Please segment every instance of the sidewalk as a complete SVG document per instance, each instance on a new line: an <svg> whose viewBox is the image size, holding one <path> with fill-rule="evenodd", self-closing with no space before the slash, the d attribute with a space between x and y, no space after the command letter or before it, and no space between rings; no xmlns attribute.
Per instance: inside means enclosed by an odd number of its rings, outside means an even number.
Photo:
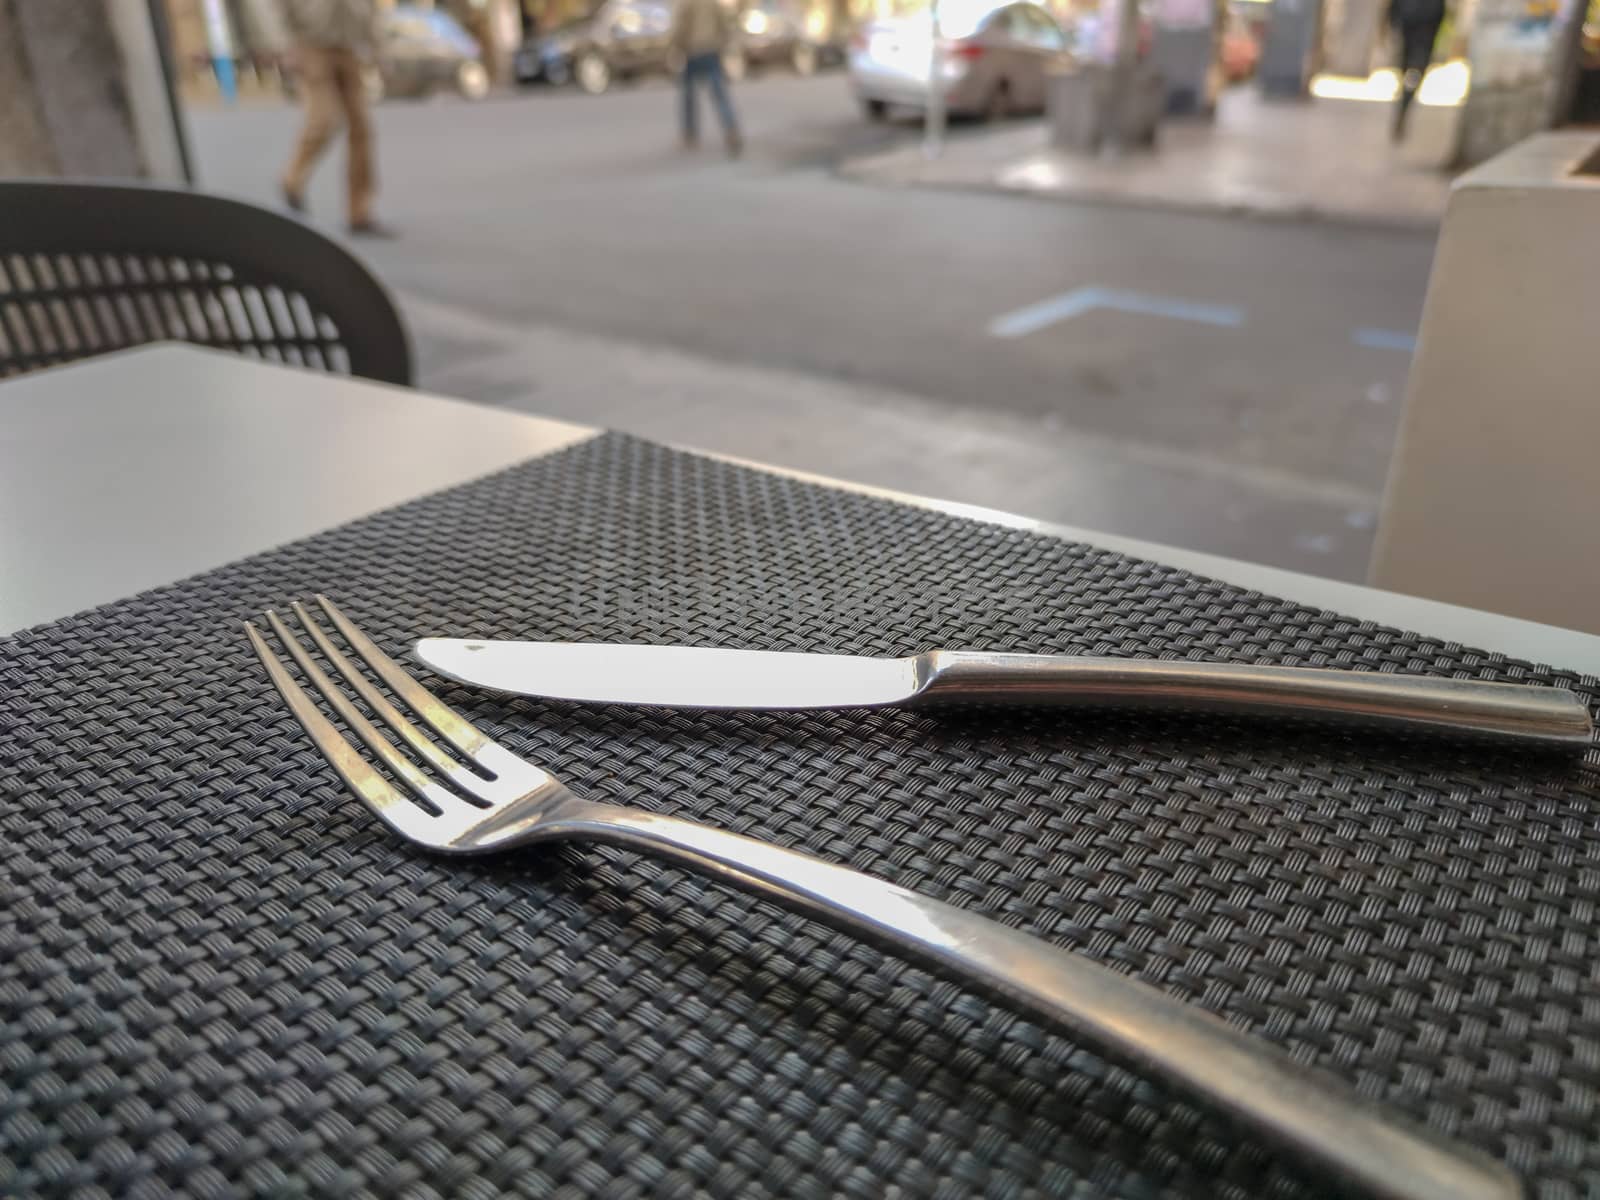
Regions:
<svg viewBox="0 0 1600 1200"><path fill-rule="evenodd" d="M896 390L794 373L783 369L715 361L676 350L543 326L502 321L410 293L400 297L417 341L422 390L628 432L670 443L782 466L1350 581L1364 579L1379 499L1376 490L1075 431L1046 419L959 409Z"/></svg>
<svg viewBox="0 0 1600 1200"><path fill-rule="evenodd" d="M956 129L941 158L928 160L917 145L842 163L840 174L862 182L1013 192L1085 201L1416 228L1434 227L1442 216L1451 176L1430 163L1440 162L1456 109L1417 107L1407 144L1395 148L1388 139L1389 105L1364 101L1323 99L1301 103L1263 101L1253 87L1243 86L1225 93L1214 122L1172 118L1163 124L1157 151L1116 158L1069 154L1049 147L1047 126L1041 120L970 134Z"/></svg>

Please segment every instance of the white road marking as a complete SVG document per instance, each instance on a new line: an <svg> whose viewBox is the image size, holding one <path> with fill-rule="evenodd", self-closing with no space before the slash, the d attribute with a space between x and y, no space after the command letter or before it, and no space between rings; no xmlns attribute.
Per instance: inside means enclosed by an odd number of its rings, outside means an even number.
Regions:
<svg viewBox="0 0 1600 1200"><path fill-rule="evenodd" d="M1233 328L1245 323L1244 310L1233 306L1206 304L1123 290L1089 286L1079 288L999 316L990 323L988 331L992 336L1009 339L1022 337L1052 325L1097 309L1108 309L1136 314L1162 317Z"/></svg>
<svg viewBox="0 0 1600 1200"><path fill-rule="evenodd" d="M1399 331L1371 328L1358 328L1352 332L1352 340L1356 345L1368 348L1398 350L1410 353L1416 349L1416 340L1415 335Z"/></svg>

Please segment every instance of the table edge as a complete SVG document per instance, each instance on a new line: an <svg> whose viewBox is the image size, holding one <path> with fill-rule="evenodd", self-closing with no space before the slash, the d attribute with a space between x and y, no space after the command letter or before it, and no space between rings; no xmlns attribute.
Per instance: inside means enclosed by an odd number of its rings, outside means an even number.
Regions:
<svg viewBox="0 0 1600 1200"><path fill-rule="evenodd" d="M695 447L677 447L726 462L943 513L1096 546L1207 576L1244 588L1340 614L1587 675L1600 676L1600 636L1503 615L1270 566L1029 517L999 509L935 498L836 478L815 472L769 464Z"/></svg>

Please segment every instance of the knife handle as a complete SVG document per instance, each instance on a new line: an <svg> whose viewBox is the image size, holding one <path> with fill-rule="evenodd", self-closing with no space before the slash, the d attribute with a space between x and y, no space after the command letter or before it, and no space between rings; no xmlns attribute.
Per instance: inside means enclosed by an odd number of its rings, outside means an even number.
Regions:
<svg viewBox="0 0 1600 1200"><path fill-rule="evenodd" d="M1399 674L1241 664L933 650L917 657L917 702L1030 704L1161 710L1293 719L1343 727L1462 735L1546 747L1584 748L1592 743L1593 727L1589 708L1577 694L1562 688Z"/></svg>

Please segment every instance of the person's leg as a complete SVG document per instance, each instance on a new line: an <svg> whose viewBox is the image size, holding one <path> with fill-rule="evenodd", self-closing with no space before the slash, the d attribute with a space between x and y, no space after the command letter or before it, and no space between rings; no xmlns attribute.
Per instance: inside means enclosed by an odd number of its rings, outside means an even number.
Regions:
<svg viewBox="0 0 1600 1200"><path fill-rule="evenodd" d="M720 55L709 55L705 76L720 119L729 153L736 156L741 152L742 141L726 83L724 67Z"/></svg>
<svg viewBox="0 0 1600 1200"><path fill-rule="evenodd" d="M1433 45L1438 33L1438 25L1408 24L1401 26L1401 77L1393 128L1393 138L1398 141L1404 136L1410 107L1431 60Z"/></svg>
<svg viewBox="0 0 1600 1200"><path fill-rule="evenodd" d="M351 227L364 227L372 224L372 206L376 180L373 158L373 133L359 57L350 49L332 51L339 96L348 127L348 185L347 216Z"/></svg>
<svg viewBox="0 0 1600 1200"><path fill-rule="evenodd" d="M281 181L286 200L297 210L303 206L305 189L312 170L338 128L340 103L329 51L318 47L300 46L295 49L295 64L298 84L304 98L305 114L302 130L295 149Z"/></svg>
<svg viewBox="0 0 1600 1200"><path fill-rule="evenodd" d="M685 58L681 73L681 136L685 147L692 147L698 143L698 126L697 103L695 92L699 56L690 55Z"/></svg>

